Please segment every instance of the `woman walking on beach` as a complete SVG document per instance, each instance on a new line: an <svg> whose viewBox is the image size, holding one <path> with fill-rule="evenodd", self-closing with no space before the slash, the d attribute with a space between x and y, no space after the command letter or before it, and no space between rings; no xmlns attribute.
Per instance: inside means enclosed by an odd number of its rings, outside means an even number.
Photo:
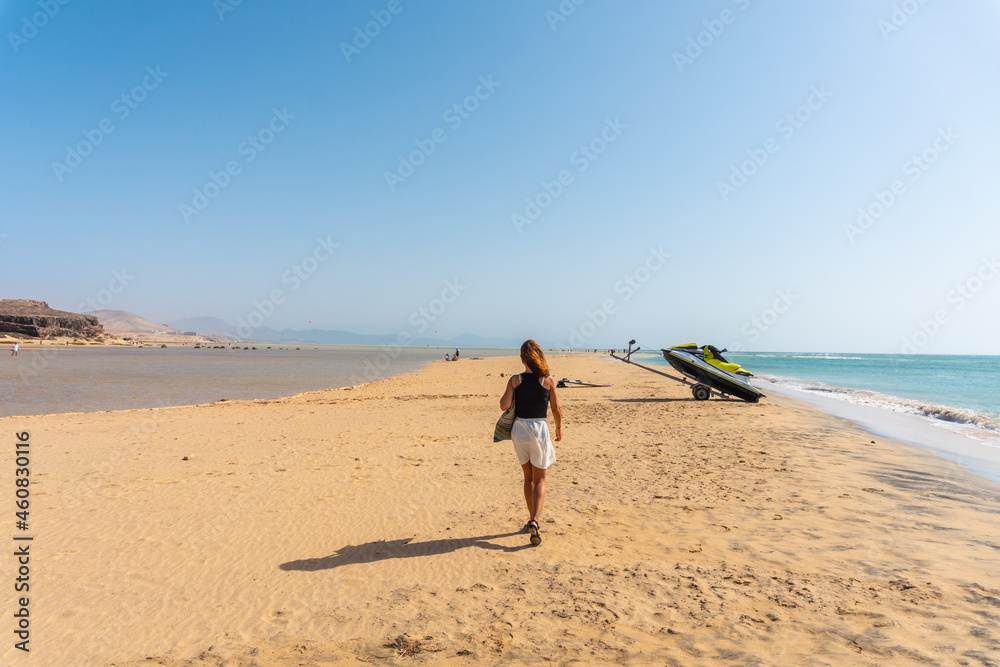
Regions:
<svg viewBox="0 0 1000 667"><path fill-rule="evenodd" d="M546 471L557 459L550 437L547 420L547 409L551 405L556 428L556 441L561 441L561 423L562 417L556 394L556 383L551 376L542 350L533 339L523 343L520 349L520 357L526 372L510 378L500 402L501 409L507 410L513 401L515 405L515 420L510 434L524 477L524 494L529 513L528 529L531 543L537 546L541 541L539 521L545 497Z"/></svg>

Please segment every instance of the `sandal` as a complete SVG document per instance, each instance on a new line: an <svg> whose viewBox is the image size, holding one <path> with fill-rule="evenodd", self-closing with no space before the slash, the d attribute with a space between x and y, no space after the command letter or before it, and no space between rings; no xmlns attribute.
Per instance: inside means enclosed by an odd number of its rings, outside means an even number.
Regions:
<svg viewBox="0 0 1000 667"><path fill-rule="evenodd" d="M536 520L532 519L527 523L530 536L530 541L532 545L537 546L541 543L541 538L540 533L539 526Z"/></svg>

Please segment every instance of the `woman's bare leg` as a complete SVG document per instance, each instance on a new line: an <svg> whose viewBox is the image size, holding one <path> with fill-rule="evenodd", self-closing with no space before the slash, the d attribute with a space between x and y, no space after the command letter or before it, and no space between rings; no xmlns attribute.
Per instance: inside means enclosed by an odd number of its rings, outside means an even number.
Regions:
<svg viewBox="0 0 1000 667"><path fill-rule="evenodd" d="M532 484L533 488L531 514L531 518L538 521L541 514L546 492L545 485L547 470L534 467L532 469Z"/></svg>
<svg viewBox="0 0 1000 667"><path fill-rule="evenodd" d="M524 495L529 513L529 518L532 514L533 508L532 495L533 497L533 471L534 469L530 462L521 465L524 477Z"/></svg>

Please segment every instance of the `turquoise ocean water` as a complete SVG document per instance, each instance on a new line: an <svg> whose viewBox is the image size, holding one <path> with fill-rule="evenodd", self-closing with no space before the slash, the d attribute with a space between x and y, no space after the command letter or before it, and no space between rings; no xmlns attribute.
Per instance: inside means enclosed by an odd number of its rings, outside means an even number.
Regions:
<svg viewBox="0 0 1000 667"><path fill-rule="evenodd" d="M992 479L1000 478L1000 356L908 355L740 352L724 354L728 360L740 364L755 374L751 381L766 392L776 391L816 402L834 413L854 419L882 435L930 448ZM667 365L661 355L645 357L646 362ZM899 429L900 415L906 415L912 428Z"/></svg>
<svg viewBox="0 0 1000 667"><path fill-rule="evenodd" d="M780 385L786 385L800 390L843 395L843 400L881 402L888 409L907 411L954 423L973 425L1000 432L1000 356L932 356L742 353L726 355L732 360L751 369L756 375Z"/></svg>

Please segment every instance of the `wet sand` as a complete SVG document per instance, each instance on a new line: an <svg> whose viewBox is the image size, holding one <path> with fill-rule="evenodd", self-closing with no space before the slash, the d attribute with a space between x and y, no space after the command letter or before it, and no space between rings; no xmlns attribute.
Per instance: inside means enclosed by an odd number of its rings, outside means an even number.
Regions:
<svg viewBox="0 0 1000 667"><path fill-rule="evenodd" d="M32 445L32 665L252 665L500 663L765 664L996 664L1000 653L1000 488L924 450L872 436L851 423L789 398L770 396L759 404L693 401L685 387L617 362L577 354L550 358L554 376L614 383L614 387L561 389L565 436L550 474L540 547L529 546L520 472L509 444L490 441L506 374L522 370L515 358L436 362L417 372L351 389L314 392L287 399L225 402L192 407L0 419L8 445L8 478L13 481L13 433L29 431ZM2 650L4 664L29 664L11 640ZM0 597L0 615L11 620L15 593ZM2 520L7 535L16 533L12 509Z"/></svg>

